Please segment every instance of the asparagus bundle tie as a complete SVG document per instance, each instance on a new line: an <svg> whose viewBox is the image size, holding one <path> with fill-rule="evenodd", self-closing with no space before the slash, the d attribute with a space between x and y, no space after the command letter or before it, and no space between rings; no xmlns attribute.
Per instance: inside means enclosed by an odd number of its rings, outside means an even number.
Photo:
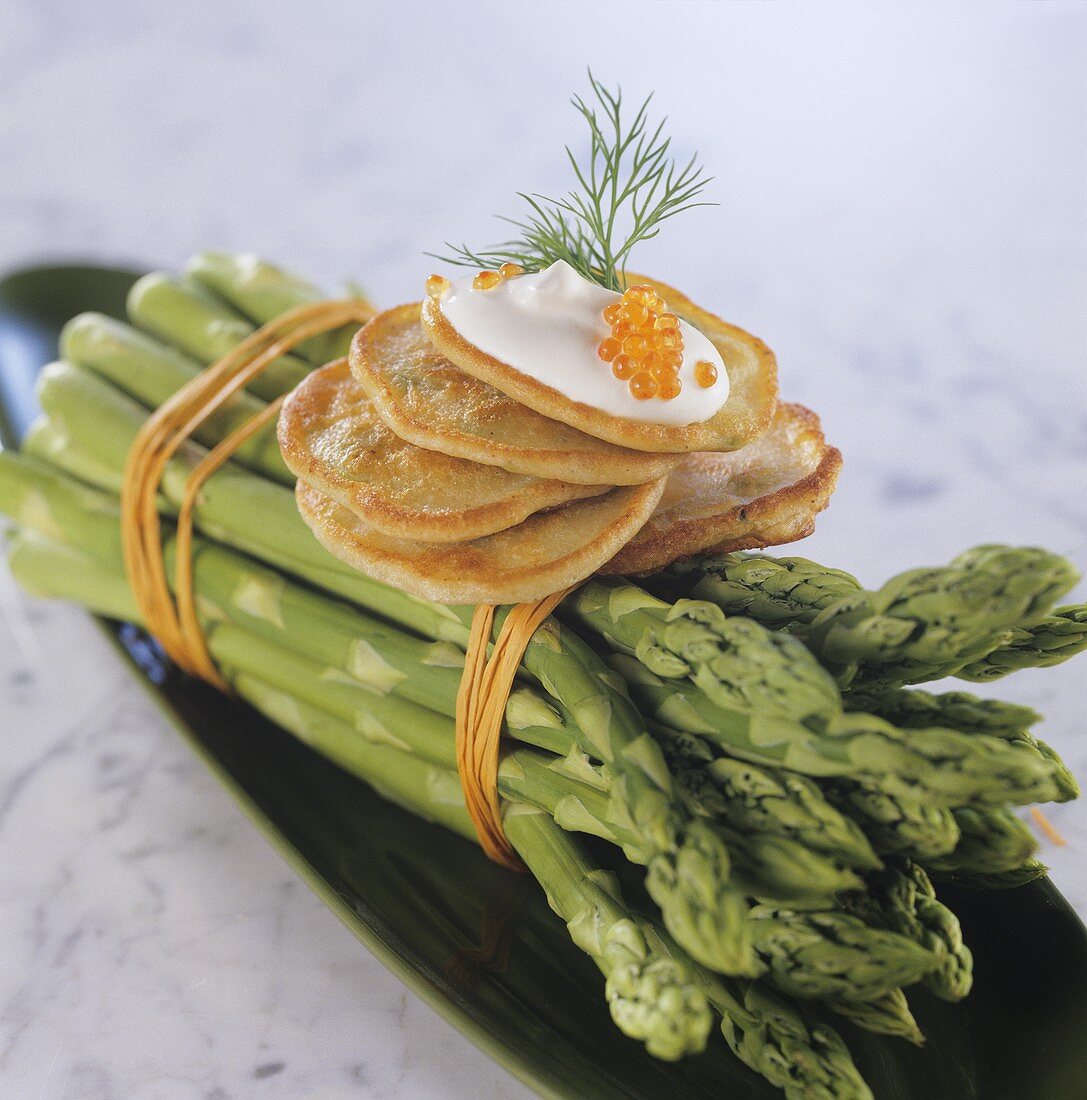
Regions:
<svg viewBox="0 0 1087 1100"><path fill-rule="evenodd" d="M211 658L195 610L190 552L192 543L194 502L208 478L227 462L234 452L278 413L278 398L218 443L187 477L177 521L181 586L175 606L162 559L161 532L157 502L160 482L170 460L195 430L241 387L276 363L281 355L307 340L351 322L365 323L372 311L366 304L347 301L298 306L249 336L162 405L140 431L127 457L121 489L122 536L126 569L137 602L150 629L180 667L225 690L227 686Z"/></svg>

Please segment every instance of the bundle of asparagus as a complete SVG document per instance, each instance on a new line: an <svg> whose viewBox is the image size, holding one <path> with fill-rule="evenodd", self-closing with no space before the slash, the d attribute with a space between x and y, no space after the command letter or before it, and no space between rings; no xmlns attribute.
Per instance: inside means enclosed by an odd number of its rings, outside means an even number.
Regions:
<svg viewBox="0 0 1087 1100"><path fill-rule="evenodd" d="M940 998L960 1000L971 988L971 957L953 913L938 900L933 879L1013 886L1045 872L1015 806L1076 797L1076 783L1055 753L1033 735L1034 711L957 692L933 694L904 686L949 675L986 680L1022 667L1047 667L1087 646L1087 609L1050 607L1076 579L1066 561L1041 551L989 547L969 552L943 568L914 571L870 593L847 574L798 559L731 554L677 565L638 584L611 576L583 584L531 638L508 706L498 781L508 837L581 947L605 974L607 1003L616 1024L659 1057L673 1059L702 1050L715 1020L736 1056L794 1098L870 1096L828 1013L876 1033L923 1041L903 989L921 982ZM272 431L264 431L207 481L196 507L195 590L210 652L233 691L316 749L414 812L473 838L455 769L453 720L472 608L440 606L372 581L324 552L301 522ZM15 576L32 592L74 600L105 616L139 622L122 563L117 493L128 448L152 409L258 324L288 307L319 298L317 289L251 258L206 254L180 278L156 274L136 284L129 308L136 328L94 314L77 317L63 331L60 361L42 372L41 415L18 453L0 453L0 510L15 523L8 556ZM347 333L303 345L305 360L286 357L223 408L171 462L162 483L163 551L172 578L176 551L170 525L188 472L213 443L327 358L342 353ZM641 911L626 900L645 890ZM605 842L588 849L578 833Z"/></svg>

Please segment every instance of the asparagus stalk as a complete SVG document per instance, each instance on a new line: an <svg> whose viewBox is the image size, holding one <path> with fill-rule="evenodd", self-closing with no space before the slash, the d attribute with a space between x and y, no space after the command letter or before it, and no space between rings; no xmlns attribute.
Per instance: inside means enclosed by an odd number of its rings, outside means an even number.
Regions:
<svg viewBox="0 0 1087 1100"><path fill-rule="evenodd" d="M399 699L382 685L368 689L348 678L340 669L324 667L219 619L220 609L214 609L207 627L209 648L218 665L232 673L249 673L274 683L294 697L353 725L364 738L417 754L435 765L456 768L453 721L422 706ZM613 821L608 775L595 770L569 737L559 756L517 748L506 751L499 772L499 792L507 797L525 800L547 811L565 828L592 833L638 854L641 838ZM725 833L737 855L736 885L747 894L787 901L824 900L840 890L859 887L861 879L784 837L735 834Z"/></svg>
<svg viewBox="0 0 1087 1100"><path fill-rule="evenodd" d="M60 358L103 377L146 408L156 408L194 378L203 369L200 363L117 320L96 313L84 313L70 320L61 332ZM234 460L268 477L287 485L293 485L295 476L287 470L280 454L274 424L259 431L234 452ZM240 391L195 431L194 438L206 446L212 446L261 411L266 403L247 391Z"/></svg>
<svg viewBox="0 0 1087 1100"><path fill-rule="evenodd" d="M931 881L920 866L907 860L896 866L890 866L870 877L867 891L849 895L843 902L850 912L863 916L868 923L894 930L929 951L938 962L923 975L924 984L937 996L948 1001L961 1001L968 993L972 984L972 954L964 944L958 919L951 910L938 901Z"/></svg>
<svg viewBox="0 0 1087 1100"><path fill-rule="evenodd" d="M475 835L455 773L376 737L359 736L364 732L258 676L243 672L232 675L232 688L261 712L321 753L371 784L383 794L428 820L437 822L473 840ZM76 549L54 543L33 532L19 531L9 539L8 564L20 584L32 594L69 599L86 604L96 613L138 623L139 614L124 576Z"/></svg>
<svg viewBox="0 0 1087 1100"><path fill-rule="evenodd" d="M255 635L296 650L315 663L321 682L309 690L324 691L324 682L337 675L401 696L452 717L464 659L460 651L442 643L428 643L382 624L353 608L308 590L225 549L198 541L194 561L197 592L213 620L231 620ZM832 875L836 885L823 893L846 887L852 880L836 867L871 868L879 863L860 830L828 803L813 783L797 775L716 757L699 738L656 728L674 772L682 762L686 773L697 773L680 784L692 787L701 769L716 788L702 797L714 800L719 822L740 833L778 835L799 845L787 858L800 864L785 896L770 893L764 878L759 895L792 900L813 892L811 884L819 875ZM118 564L121 556L116 502L89 488L78 486L32 458L0 453L0 511L61 541L76 544L102 559ZM533 688L520 687L507 706L507 730L512 737L566 755L575 741L556 708ZM813 856L808 867L801 852L806 848ZM168 566L173 560L169 542L166 549Z"/></svg>
<svg viewBox="0 0 1087 1100"><path fill-rule="evenodd" d="M993 699L984 699L966 692L932 693L916 689L893 688L880 691L849 692L845 697L846 708L874 713L902 727L913 728L936 726L968 732L978 732L1021 743L1050 761L1053 766L1053 775L1057 788L1056 801L1070 801L1080 796L1078 782L1056 752L1047 744L1031 734L1029 727L1042 719L1028 707Z"/></svg>
<svg viewBox="0 0 1087 1100"><path fill-rule="evenodd" d="M627 681L637 703L661 722L711 739L730 755L818 776L846 776L938 805L981 804L1049 800L1057 795L1052 763L1025 745L938 728L904 731L872 715L842 712L836 687L801 643L783 634L774 634L750 620L726 618L715 605L693 600L668 605L631 584L589 580L562 605L582 625L641 662L645 673Z"/></svg>
<svg viewBox="0 0 1087 1100"><path fill-rule="evenodd" d="M877 691L860 689L851 691L843 697L848 709L866 711L877 714L898 725L913 728L936 725L954 729L984 733L1006 738L1014 738L1041 720L1041 716L1029 707L994 699L984 699L971 693L958 691L935 693L915 688L890 688Z"/></svg>
<svg viewBox="0 0 1087 1100"><path fill-rule="evenodd" d="M313 593L224 549L198 540L194 557L195 582L211 651L218 662L258 674L271 668L292 693L364 728L376 697L399 696L425 707L425 711L404 708L378 720L377 730L433 731L429 741L439 747L431 761L452 766L452 718L463 661L461 651L440 643L428 643L381 624L353 609ZM746 894L790 903L818 901L860 883L846 864L863 868L879 865L860 832L819 796L818 789L802 778L745 765L732 770L726 760L719 790L696 738L670 733L670 741L686 748L665 754L692 813L710 818L735 851L735 882ZM116 505L92 490L72 484L23 456L0 455L0 509L50 535L81 546L120 569ZM575 751L575 738L552 703L536 689L524 686L513 694L507 708L507 733L516 740L546 748L565 758ZM637 838L621 832L618 823L590 829L621 845L636 846ZM596 795L604 804L596 816L606 823L610 815L605 795ZM169 539L165 549L168 572L172 577L173 548ZM69 595L88 603L91 593L82 589ZM432 723L433 712L447 716L445 725Z"/></svg>
<svg viewBox="0 0 1087 1100"><path fill-rule="evenodd" d="M625 909L614 876L592 865L582 848L543 811L517 803L507 806L503 817L507 836L544 889L552 909L564 920L574 943L593 959L606 978L606 996L613 1019L626 1034L644 1041L651 1054L670 1061L704 1049L713 1017L706 997L687 965L663 949L650 923L637 920Z"/></svg>
<svg viewBox="0 0 1087 1100"><path fill-rule="evenodd" d="M122 476L111 464L102 461L93 455L79 452L73 445L62 423L40 414L30 425L22 441L20 455L33 459L71 476L81 482L106 491L116 497L120 495ZM170 505L160 493L158 498L160 513L169 513Z"/></svg>
<svg viewBox="0 0 1087 1100"><path fill-rule="evenodd" d="M575 913L563 913L574 943L592 956L606 977L606 998L613 1021L627 1036L643 1042L653 1055L672 1060L703 1049L713 1019L706 998L681 961L659 950L650 928L629 918L618 904L609 902L605 874L600 872L577 888L554 871L555 847L542 830L521 829L515 824L510 831L526 864L539 877L549 869L551 878L542 881L552 903L558 895L565 904L582 903ZM235 690L267 716L371 785L381 794L419 816L453 829L469 840L476 839L455 772L418 761L392 747L362 744L354 729L256 677L244 673L234 679Z"/></svg>
<svg viewBox="0 0 1087 1100"><path fill-rule="evenodd" d="M604 763L611 772L612 815L627 831L640 837L648 891L660 907L667 929L697 961L726 973L741 974L758 972L747 929L747 906L742 894L729 882L730 864L727 848L706 821L691 816L679 796L658 745L646 731L640 716L623 692L618 690L601 659L571 632L550 618L534 633L525 650L523 664L528 673L547 688L577 734L581 750ZM494 626L497 634L502 615L498 615Z"/></svg>
<svg viewBox="0 0 1087 1100"><path fill-rule="evenodd" d="M448 784L455 781L451 722L392 696L338 681L278 647L210 617L208 646L228 681L248 700L256 683L260 689L259 708L351 772L369 780L375 747L393 750L429 768L445 769L421 773L428 785L443 791L443 807L453 801ZM499 790L504 796L531 800L565 827L591 832L619 844L621 838L609 825L608 795L585 782L587 775L606 786L582 761L564 760L529 748L506 752L499 775ZM38 593L78 599L98 612L139 622L139 616L122 576L78 552L23 534L17 538L10 562L14 573L25 587ZM827 942L821 955L813 949L793 963L793 982L818 988L822 975L802 973L809 960L835 960L840 953L835 942ZM840 974L855 964L860 934L852 952L838 963ZM464 822L456 816L452 825L464 834ZM882 934L872 933L879 940L872 949L880 950ZM406 798L401 790L394 797L403 804Z"/></svg>
<svg viewBox="0 0 1087 1100"><path fill-rule="evenodd" d="M186 264L185 271L204 287L228 303L258 326L268 323L284 313L301 305L320 302L329 298L318 287L251 254L209 252L197 254ZM316 367L348 354L351 340L358 326L353 324L310 339L298 347L297 353Z"/></svg>
<svg viewBox="0 0 1087 1100"><path fill-rule="evenodd" d="M626 911L611 876L591 866L580 851L571 859L566 855L575 842L545 815L511 807L506 816L507 834L568 925L574 942L593 957L606 977L606 994L612 1018L624 1033L643 1042L657 1057L674 1058L702 1049L711 1019L706 1002L722 1016L722 1033L737 1056L794 1100L822 1097L858 1100L871 1096L839 1036L826 1025L809 1023L798 1010L758 984L711 974L689 961L656 927ZM343 753L343 746L358 740L352 729L253 676L241 675L233 682L237 692L260 711L324 754L343 763L382 794L412 812L474 839L454 775L380 745L370 747L368 762L361 766L357 752ZM583 883L565 881L576 874Z"/></svg>
<svg viewBox="0 0 1087 1100"><path fill-rule="evenodd" d="M547 893L550 904L569 924L573 938L608 974L613 964L604 955L610 950L630 977L635 996L625 1000L637 1005L636 1020L654 1019L655 1013L639 1004L646 972L659 967L649 980L654 992L663 987L681 1012L698 1003L691 998L689 981L693 978L722 1018L722 1031L732 1050L750 1067L784 1090L788 1100L864 1100L871 1096L838 1035L825 1025L810 1025L798 1010L757 984L711 974L687 959L653 923L637 918L626 908L613 876L595 866L575 840L556 826L549 816L513 805L505 816L507 834ZM686 1012L675 1022L676 1039L682 1039ZM613 937L620 941L616 948L608 942Z"/></svg>
<svg viewBox="0 0 1087 1100"><path fill-rule="evenodd" d="M957 671L956 675L965 680L982 682L1000 678L1018 669L1052 667L1087 649L1087 604L1082 603L1058 608L1034 625L1014 630L1005 644Z"/></svg>
<svg viewBox="0 0 1087 1100"><path fill-rule="evenodd" d="M756 949L768 968L771 979L782 991L807 999L873 1001L898 987L915 983L940 964L941 957L914 939L897 931L877 929L856 915L834 910L812 911L777 909L767 906L755 906L750 914Z"/></svg>
<svg viewBox="0 0 1087 1100"><path fill-rule="evenodd" d="M133 285L127 300L129 317L133 324L185 352L205 365L224 357L255 330L255 326L193 278L156 272L144 276ZM310 365L293 355L284 355L246 386L251 393L266 401L270 401L294 388L309 373Z"/></svg>
<svg viewBox="0 0 1087 1100"><path fill-rule="evenodd" d="M901 988L896 988L870 1001L851 1001L839 999L831 999L826 1002L831 1009L857 1026L873 1033L904 1039L917 1046L924 1046L924 1035L910 1009L906 995Z"/></svg>
<svg viewBox="0 0 1087 1100"><path fill-rule="evenodd" d="M801 557L772 558L763 555L731 553L690 559L675 563L646 582L654 593L672 600L682 597L709 600L731 614L743 614L773 629L793 629L811 622L825 609L840 600L864 592L860 582L850 574L822 566Z"/></svg>
<svg viewBox="0 0 1087 1100"><path fill-rule="evenodd" d="M742 611L774 627L786 626L803 639L843 685L892 686L953 675L1014 642L1016 631L1031 630L1077 578L1066 560L1039 549L984 546L965 552L945 567L914 570L896 576L876 591L849 591L851 578L829 570L821 586L819 566L806 561L798 570L806 581L788 588L784 609L767 601L762 571L745 572L736 554L701 562L703 572L670 573L674 586L689 586L685 594L714 603L725 611ZM838 598L816 602L828 587L841 593Z"/></svg>
<svg viewBox="0 0 1087 1100"><path fill-rule="evenodd" d="M715 813L731 827L745 833L781 836L795 840L812 852L829 857L850 868L873 869L881 863L859 825L835 808L815 782L794 772L765 767L719 755L708 742L692 734L653 724L652 728L674 771L682 764L687 773L699 773L710 789L703 796L703 800L713 805Z"/></svg>
<svg viewBox="0 0 1087 1100"><path fill-rule="evenodd" d="M824 785L824 791L837 806L857 823L880 855L905 855L922 861L944 855L954 849L960 838L959 827L953 811L945 806L933 806L904 795L889 792L870 785L845 781L836 781Z"/></svg>
<svg viewBox="0 0 1087 1100"><path fill-rule="evenodd" d="M316 544L299 519L289 494L229 466L209 480L198 510L198 522L223 541L242 548L393 619L424 630L440 615L448 632L451 622L465 614L415 600L373 582L334 560ZM127 446L142 420L139 409L124 406L124 398L98 379L91 383L70 367L42 384L42 400L56 416L100 405L103 425L108 421L110 431L88 433L77 441L100 462L113 462L120 469ZM896 752L906 755L907 771L941 781L951 778L970 780L949 769L932 769L930 759L912 750L925 747L946 754L948 734L942 731L934 738L926 730L912 737L910 745L895 745ZM985 758L993 756L988 744L960 745L968 763L982 762L998 771L997 788L1008 777L999 775L1001 760ZM193 453L178 457L163 485L167 496L175 499ZM662 684L669 709L658 716L668 723L669 714L697 699L698 692L682 692ZM1006 797L1044 799L1055 794L1046 781L1036 781L1033 788ZM806 701L818 709L820 690L825 694L826 687L813 673ZM871 743L864 719L847 734L862 743ZM741 744L749 740L754 721L747 714L740 717ZM753 758L767 763L785 763L782 747L768 761L761 745ZM912 776L906 775L906 786L897 793L920 797L933 792L911 789ZM808 732L792 727L793 738L801 737L802 750L807 750L812 740ZM727 727L720 724L720 709L710 705L709 725L717 724L727 735ZM677 720L670 723L698 733L704 730ZM798 770L814 770L799 767L794 750L786 762ZM1025 764L1024 756L1005 755L1008 763ZM425 608L430 609L426 625L417 626L417 621ZM841 773L847 766L830 760L829 766ZM877 736L886 737L894 729L878 728ZM825 759L815 762L825 772L829 762ZM939 794L944 801L951 800L945 791ZM848 726L854 715L840 720ZM261 544L257 539L266 539L275 545ZM726 745L736 755L736 744Z"/></svg>
<svg viewBox="0 0 1087 1100"><path fill-rule="evenodd" d="M761 982L724 981L718 975L704 975L707 993L713 1007L722 1015L721 1030L730 1048L746 1064L782 1090L787 1100L871 1100L872 1095L837 1032L822 1022L809 1019L799 1007L788 1002Z"/></svg>
<svg viewBox="0 0 1087 1100"><path fill-rule="evenodd" d="M954 813L960 832L959 842L951 852L922 862L927 870L952 873L996 874L1013 871L1028 861L1037 850L1038 844L1027 825L1008 808L958 808Z"/></svg>
<svg viewBox="0 0 1087 1100"><path fill-rule="evenodd" d="M728 854L719 837L702 821L691 820L672 785L658 746L646 732L638 712L611 681L601 660L580 640L553 622L539 629L525 652L527 672L550 687L581 738L583 750L611 765L623 778L612 786L617 815L628 815L647 846L648 882L670 931L699 961L735 974L752 971L757 965L743 931L746 908L742 895L728 884ZM197 526L214 537L411 626L454 614L466 626L471 609L446 609L407 596L367 578L336 561L316 543L296 512L292 494L229 463L206 481L195 511ZM50 416L62 417L76 401L84 409L72 431L73 440L99 459L114 456L119 466L143 417L106 383L69 367L52 373L42 384L39 397ZM187 469L200 453L195 443L168 466L162 489L171 502L179 501ZM94 398L102 415L90 416L86 406ZM110 431L101 430L109 417Z"/></svg>
<svg viewBox="0 0 1087 1100"><path fill-rule="evenodd" d="M728 780L720 786L701 752L684 743L683 736L656 726L654 733L691 813L712 820L726 840L733 859L733 876L750 896L789 902L825 900L840 891L858 888L862 881L847 864L851 851L821 851L808 845L803 829L794 828L790 812L807 807L787 795L787 784L775 783L769 772L743 765L739 771L727 772ZM817 797L810 800L810 805L824 810L832 825L848 826L848 821ZM874 854L867 848L866 866L879 865ZM745 827L745 821L757 820L762 827ZM740 797L733 797L730 790L740 790ZM761 802L758 795L771 795ZM858 834L846 833L851 841Z"/></svg>
<svg viewBox="0 0 1087 1100"><path fill-rule="evenodd" d="M1019 867L1008 871L991 873L968 871L956 871L952 873L933 871L933 878L976 889L997 890L1017 888L1045 876L1049 869L1037 859L1033 858L1026 861Z"/></svg>

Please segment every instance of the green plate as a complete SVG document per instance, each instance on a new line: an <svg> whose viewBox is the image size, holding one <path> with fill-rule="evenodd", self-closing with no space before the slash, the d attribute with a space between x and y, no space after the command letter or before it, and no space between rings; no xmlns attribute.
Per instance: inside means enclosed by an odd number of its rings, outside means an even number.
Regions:
<svg viewBox="0 0 1087 1100"><path fill-rule="evenodd" d="M175 672L147 636L126 624L102 624L177 728L306 882L377 957L464 1034L543 1096L571 1098L660 1098L753 1100L781 1095L737 1062L717 1036L705 1054L674 1065L659 1063L613 1028L603 1002L601 978L590 961L573 947L530 879L500 871L469 844L390 805L245 706ZM910 994L929 1041L924 1051L841 1028L879 1100L1073 1100L1087 1096L1087 932L1051 882L1044 880L1016 890L996 893L946 891L976 956L977 986L967 1002L954 1006ZM123 317L123 299L136 274L86 265L25 269L0 282L0 427L9 446L34 416L33 384L37 371L55 354L57 332L65 319L88 308Z"/></svg>

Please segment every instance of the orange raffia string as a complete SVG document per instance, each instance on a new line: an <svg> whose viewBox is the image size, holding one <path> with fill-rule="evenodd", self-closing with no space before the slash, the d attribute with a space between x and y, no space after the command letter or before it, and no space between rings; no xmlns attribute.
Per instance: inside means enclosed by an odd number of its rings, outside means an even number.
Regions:
<svg viewBox="0 0 1087 1100"><path fill-rule="evenodd" d="M1029 813L1037 826L1056 847L1063 847L1067 845L1067 841L1038 806L1032 806Z"/></svg>
<svg viewBox="0 0 1087 1100"><path fill-rule="evenodd" d="M172 596L163 559L157 493L168 463L191 434L232 396L277 359L310 338L350 323L365 324L374 310L362 299L307 304L289 311L254 332L223 358L206 369L155 411L140 430L127 457L121 489L121 532L126 574L146 626L180 667L226 691L227 686L214 665L196 615L192 559L193 513L202 485L246 440L277 415L281 401L275 401L224 439L195 466L186 481L177 523L176 605Z"/></svg>
<svg viewBox="0 0 1087 1100"><path fill-rule="evenodd" d="M504 833L497 787L500 736L507 702L522 657L534 633L575 585L537 601L512 607L500 629L488 661L487 646L491 636L496 610L494 605L478 605L472 619L464 669L456 703L456 760L467 809L484 852L493 861L513 870L522 871L526 869Z"/></svg>

